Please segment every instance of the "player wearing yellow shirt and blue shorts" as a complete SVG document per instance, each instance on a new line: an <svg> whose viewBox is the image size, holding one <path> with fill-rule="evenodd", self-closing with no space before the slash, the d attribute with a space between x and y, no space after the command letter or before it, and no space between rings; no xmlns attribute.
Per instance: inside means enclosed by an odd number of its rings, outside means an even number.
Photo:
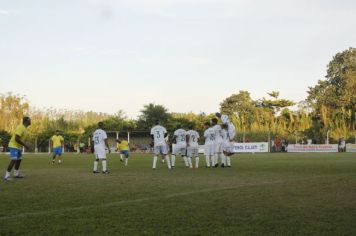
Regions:
<svg viewBox="0 0 356 236"><path fill-rule="evenodd" d="M19 170L22 158L22 149L23 147L27 149L29 149L28 145L24 142L23 141L24 136L27 130L27 127L31 125L31 119L28 117L24 117L21 124L16 128L12 136L8 145L8 146L10 150L10 162L6 171L6 173L4 179L9 181L12 168L15 166L14 171L14 178L22 178L24 177L20 175Z"/></svg>
<svg viewBox="0 0 356 236"><path fill-rule="evenodd" d="M126 167L128 163L129 153L129 143L125 140L123 140L117 139L117 151L120 151L120 160L122 163L123 159L124 154L125 156L125 165Z"/></svg>
<svg viewBox="0 0 356 236"><path fill-rule="evenodd" d="M57 155L58 155L58 163L61 164L62 160L61 161L62 151L64 139L60 134L60 131L58 130L56 130L56 134L51 137L51 141L53 149L53 155L52 164L55 164L55 160Z"/></svg>

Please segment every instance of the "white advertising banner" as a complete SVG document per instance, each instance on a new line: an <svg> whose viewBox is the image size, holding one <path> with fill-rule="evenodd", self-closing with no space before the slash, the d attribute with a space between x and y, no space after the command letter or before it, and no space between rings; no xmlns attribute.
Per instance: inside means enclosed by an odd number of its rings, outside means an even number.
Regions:
<svg viewBox="0 0 356 236"><path fill-rule="evenodd" d="M265 152L269 152L268 143L269 142L257 142L255 143L233 143L233 152L238 153L248 153ZM200 145L199 148L199 153L204 153L204 145Z"/></svg>
<svg viewBox="0 0 356 236"><path fill-rule="evenodd" d="M289 144L287 150L289 152L338 152L338 145L336 144L313 144L307 145L293 144Z"/></svg>
<svg viewBox="0 0 356 236"><path fill-rule="evenodd" d="M262 153L269 152L269 149L268 142L258 142L254 143L233 143L233 152L238 153Z"/></svg>
<svg viewBox="0 0 356 236"><path fill-rule="evenodd" d="M350 143L346 144L346 152L356 152L356 144L348 144Z"/></svg>

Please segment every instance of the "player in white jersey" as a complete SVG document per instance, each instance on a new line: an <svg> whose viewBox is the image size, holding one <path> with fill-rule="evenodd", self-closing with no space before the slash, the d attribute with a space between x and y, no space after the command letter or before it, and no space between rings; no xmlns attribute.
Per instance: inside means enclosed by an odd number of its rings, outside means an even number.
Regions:
<svg viewBox="0 0 356 236"><path fill-rule="evenodd" d="M210 122L207 122L204 124L205 128L204 136L205 140L204 151L206 163L206 167L210 168L210 162L215 165L214 163L215 147L215 142L214 144L215 138L215 132L213 128L211 126Z"/></svg>
<svg viewBox="0 0 356 236"><path fill-rule="evenodd" d="M236 134L236 129L232 122L230 120L228 116L224 114L216 113L216 117L220 118L222 122L222 124L226 124L228 125L228 129L229 137L231 141L233 140Z"/></svg>
<svg viewBox="0 0 356 236"><path fill-rule="evenodd" d="M159 121L156 121L156 125L152 128L150 133L152 137L154 144L154 153L155 155L153 159L153 164L152 169L156 169L157 160L159 155L165 156L165 159L167 163L168 169L171 169L171 166L168 154L167 141L166 143L167 130L162 126L161 126Z"/></svg>
<svg viewBox="0 0 356 236"><path fill-rule="evenodd" d="M219 163L219 157L221 158L222 164L223 162L223 144L222 131L221 127L218 123L218 119L214 118L210 121L212 121L212 125L215 133L215 138L214 142L215 148L215 153L212 166L217 167L218 167Z"/></svg>
<svg viewBox="0 0 356 236"><path fill-rule="evenodd" d="M231 167L231 161L230 157L234 154L232 148L233 150L233 140L236 135L236 129L232 122L230 120L228 116L223 114L217 113L216 112L216 117L221 118L221 120L223 124L223 126L227 133L227 138L229 139L230 143L225 143L225 147L224 154L226 157L226 165L224 166Z"/></svg>
<svg viewBox="0 0 356 236"><path fill-rule="evenodd" d="M191 168L193 167L192 162L193 155L195 158L195 168L198 168L199 166L199 146L198 141L199 137L200 137L198 132L194 130L193 131L193 126L190 126L189 129L191 130L187 131L187 152L189 167Z"/></svg>
<svg viewBox="0 0 356 236"><path fill-rule="evenodd" d="M180 155L182 156L186 167L189 167L188 158L187 160L186 153L186 131L183 129L182 128L180 124L177 125L177 130L175 130L173 138L174 142L174 145L172 145L172 151L171 160L173 169L175 167L175 163L176 155Z"/></svg>
<svg viewBox="0 0 356 236"><path fill-rule="evenodd" d="M106 156L106 152L105 147L107 147L109 154L110 152L110 148L107 141L107 135L105 131L103 130L104 126L103 122L99 122L98 124L98 128L93 134L92 141L92 145L94 148L95 159L93 172L94 174L99 173L98 170L98 164L100 159L102 163L102 171L103 175L108 173L107 169Z"/></svg>

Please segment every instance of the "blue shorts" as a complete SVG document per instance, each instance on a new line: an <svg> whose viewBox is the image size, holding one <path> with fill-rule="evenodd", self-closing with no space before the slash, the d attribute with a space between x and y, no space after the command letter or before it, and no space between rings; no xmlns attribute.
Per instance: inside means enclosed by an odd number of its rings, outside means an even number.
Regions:
<svg viewBox="0 0 356 236"><path fill-rule="evenodd" d="M10 160L22 160L22 151L21 149L13 148L9 148L10 150Z"/></svg>
<svg viewBox="0 0 356 236"><path fill-rule="evenodd" d="M120 150L120 154L122 154L126 156L127 158L129 155L129 151L127 150L122 150L121 152Z"/></svg>
<svg viewBox="0 0 356 236"><path fill-rule="evenodd" d="M53 151L54 155L61 155L62 153L62 147L56 147L52 149L54 150Z"/></svg>

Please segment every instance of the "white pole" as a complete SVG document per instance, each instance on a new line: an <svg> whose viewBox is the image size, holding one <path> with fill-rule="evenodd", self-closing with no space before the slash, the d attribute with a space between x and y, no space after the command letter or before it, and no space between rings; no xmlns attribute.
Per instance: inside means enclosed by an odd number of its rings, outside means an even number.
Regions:
<svg viewBox="0 0 356 236"><path fill-rule="evenodd" d="M88 141L88 146L91 146L91 138L89 136Z"/></svg>
<svg viewBox="0 0 356 236"><path fill-rule="evenodd" d="M35 142L35 153L38 153L38 149L37 142L38 144L38 139L36 137Z"/></svg>
<svg viewBox="0 0 356 236"><path fill-rule="evenodd" d="M116 139L119 139L119 132L116 132Z"/></svg>
<svg viewBox="0 0 356 236"><path fill-rule="evenodd" d="M127 135L128 143L130 143L130 132L128 132Z"/></svg>
<svg viewBox="0 0 356 236"><path fill-rule="evenodd" d="M329 144L329 134L330 130L328 130L327 133L326 144Z"/></svg>
<svg viewBox="0 0 356 236"><path fill-rule="evenodd" d="M48 153L50 154L51 152L51 145L50 138L48 142L49 144L48 148L49 147Z"/></svg>

